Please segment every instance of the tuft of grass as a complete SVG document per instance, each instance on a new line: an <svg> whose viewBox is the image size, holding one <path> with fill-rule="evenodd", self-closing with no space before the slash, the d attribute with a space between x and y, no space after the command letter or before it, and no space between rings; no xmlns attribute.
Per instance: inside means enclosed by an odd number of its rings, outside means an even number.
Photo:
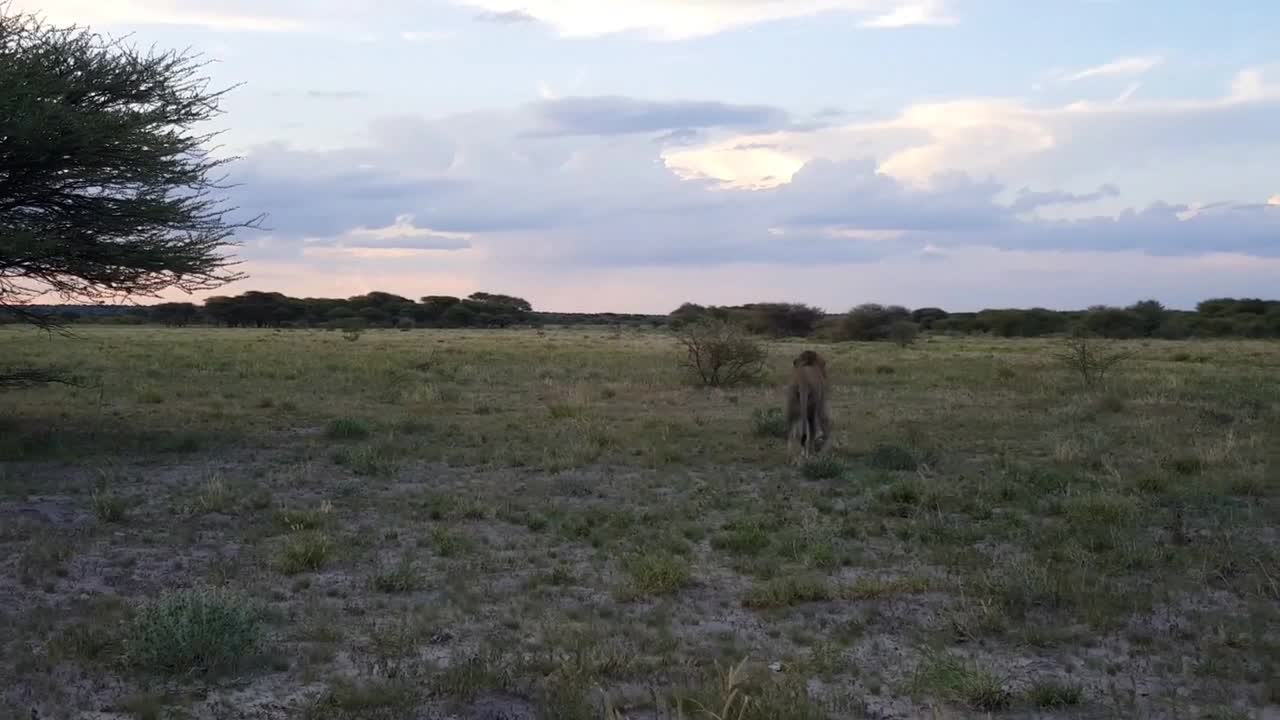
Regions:
<svg viewBox="0 0 1280 720"><path fill-rule="evenodd" d="M123 523L127 516L127 507L123 498L107 490L94 490L91 501L94 513L98 520L105 523Z"/></svg>
<svg viewBox="0 0 1280 720"><path fill-rule="evenodd" d="M275 513L275 521L282 526L292 531L315 530L327 527L333 519L333 505L326 499L320 503L317 507L304 509L293 509L281 507Z"/></svg>
<svg viewBox="0 0 1280 720"><path fill-rule="evenodd" d="M373 720L405 717L411 714L419 699L419 692L413 683L401 679L389 680L371 680L359 682L344 678L338 678L331 682L326 691L312 701L303 711L303 717L307 720Z"/></svg>
<svg viewBox="0 0 1280 720"><path fill-rule="evenodd" d="M218 475L212 475L205 480L196 494L185 509L186 514L198 515L212 513L231 514L235 505L233 493L223 478Z"/></svg>
<svg viewBox="0 0 1280 720"><path fill-rule="evenodd" d="M623 598L631 599L654 596L673 595L692 582L692 570L686 558L664 552L648 552L634 556L625 563L624 569L628 576L628 581L622 593Z"/></svg>
<svg viewBox="0 0 1280 720"><path fill-rule="evenodd" d="M173 591L139 608L124 632L123 651L129 664L146 671L163 674L211 674L234 671L259 655L262 638L262 626L258 611L241 597L222 590L198 589Z"/></svg>
<svg viewBox="0 0 1280 720"><path fill-rule="evenodd" d="M430 543L440 557L455 557L467 553L473 549L473 543L469 537L457 533L453 533L443 527L438 526L431 529Z"/></svg>
<svg viewBox="0 0 1280 720"><path fill-rule="evenodd" d="M760 555L771 543L769 528L758 518L739 518L726 523L721 532L711 538L710 543L713 549L739 555L751 556Z"/></svg>
<svg viewBox="0 0 1280 720"><path fill-rule="evenodd" d="M368 476L388 476L394 474L399 465L389 449L367 445L363 445L352 448L342 448L333 453L333 459L336 464L347 468L357 475Z"/></svg>
<svg viewBox="0 0 1280 720"><path fill-rule="evenodd" d="M916 669L911 682L912 690L933 695L948 702L960 704L969 709L984 712L993 712L1006 709L1011 705L1012 695L1005 687L1002 680L990 672L951 654L937 654L926 658Z"/></svg>
<svg viewBox="0 0 1280 720"><path fill-rule="evenodd" d="M866 577L860 578L842 591L841 595L847 599L860 600L871 600L903 595L926 593L933 589L934 585L928 578L916 576L885 579L873 577Z"/></svg>
<svg viewBox="0 0 1280 720"><path fill-rule="evenodd" d="M434 678L431 684L435 691L447 697L462 701L470 701L483 692L504 689L510 682L511 673L507 659L500 650L485 647L450 664Z"/></svg>
<svg viewBox="0 0 1280 720"><path fill-rule="evenodd" d="M1027 701L1035 707L1043 709L1055 709L1076 706L1083 702L1083 691L1079 686L1052 680L1043 680L1035 683L1026 691Z"/></svg>
<svg viewBox="0 0 1280 720"><path fill-rule="evenodd" d="M370 586L374 591L386 593L400 593L411 592L421 587L422 579L411 558L406 556L402 558L398 564L392 567L382 567L370 579Z"/></svg>
<svg viewBox="0 0 1280 720"><path fill-rule="evenodd" d="M919 464L915 455L910 449L901 446L889 444L879 444L873 449L868 458L868 465L872 468L889 471L913 471L917 469Z"/></svg>
<svg viewBox="0 0 1280 720"><path fill-rule="evenodd" d="M361 420L352 418L337 418L330 421L325 430L325 436L331 439L343 441L352 440L362 440L368 438L371 434L371 430L367 423Z"/></svg>
<svg viewBox="0 0 1280 720"><path fill-rule="evenodd" d="M755 409L752 415L752 421L753 433L758 437L778 439L786 439L788 431L788 426L784 411L777 407Z"/></svg>
<svg viewBox="0 0 1280 720"><path fill-rule="evenodd" d="M845 466L839 459L832 455L823 455L808 460L801 466L801 473L806 479L815 480L825 480L838 478L844 474Z"/></svg>
<svg viewBox="0 0 1280 720"><path fill-rule="evenodd" d="M285 575L295 575L303 572L319 570L329 558L332 550L332 543L328 536L318 531L302 531L288 538L281 552L277 562L278 569Z"/></svg>
<svg viewBox="0 0 1280 720"><path fill-rule="evenodd" d="M814 575L791 575L758 583L749 590L743 600L743 606L754 609L764 609L779 608L811 602L826 601L832 599L833 595L830 587L824 578Z"/></svg>

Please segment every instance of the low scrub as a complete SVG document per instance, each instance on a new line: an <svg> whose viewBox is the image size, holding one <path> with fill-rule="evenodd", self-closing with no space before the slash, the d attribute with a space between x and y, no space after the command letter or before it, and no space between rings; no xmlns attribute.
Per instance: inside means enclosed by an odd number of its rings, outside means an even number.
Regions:
<svg viewBox="0 0 1280 720"><path fill-rule="evenodd" d="M242 598L224 591L204 590L182 590L165 595L139 608L124 635L124 656L131 665L147 671L166 674L213 673L235 670L258 653L262 637L262 627L257 611Z"/></svg>

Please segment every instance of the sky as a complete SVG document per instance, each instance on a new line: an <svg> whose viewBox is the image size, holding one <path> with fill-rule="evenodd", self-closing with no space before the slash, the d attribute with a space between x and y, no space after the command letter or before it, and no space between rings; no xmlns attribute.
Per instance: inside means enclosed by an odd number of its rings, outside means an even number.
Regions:
<svg viewBox="0 0 1280 720"><path fill-rule="evenodd" d="M263 231L239 233L235 252L248 279L218 290L223 294L255 289L340 298L380 289L409 297L489 291L521 295L543 310L666 313L682 303L804 302L838 313L864 301L973 311L986 307L1077 308L1155 298L1180 309L1212 296L1280 297L1280 3L1237 0L649 0L192 0L15 0L12 7L161 48L191 48L204 54L214 87L238 86L222 101L220 152L233 155L231 202L247 213L266 213Z"/></svg>

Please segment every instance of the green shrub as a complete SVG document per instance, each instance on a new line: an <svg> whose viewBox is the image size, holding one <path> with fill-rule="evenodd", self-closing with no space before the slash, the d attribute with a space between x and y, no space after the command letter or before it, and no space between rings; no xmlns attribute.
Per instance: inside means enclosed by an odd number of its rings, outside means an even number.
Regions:
<svg viewBox="0 0 1280 720"><path fill-rule="evenodd" d="M126 630L124 644L124 654L130 665L153 672L172 674L197 673L214 673L235 670L257 654L260 647L262 628L257 611L240 597L219 590L181 590L164 595L140 608Z"/></svg>

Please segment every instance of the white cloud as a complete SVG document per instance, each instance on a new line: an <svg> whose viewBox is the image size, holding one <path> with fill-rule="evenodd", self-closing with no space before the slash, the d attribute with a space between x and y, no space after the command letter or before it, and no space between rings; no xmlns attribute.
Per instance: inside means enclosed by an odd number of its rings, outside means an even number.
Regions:
<svg viewBox="0 0 1280 720"><path fill-rule="evenodd" d="M880 171L916 187L928 187L940 173L963 172L978 176L995 175L1009 184L1039 184L1046 170L1060 180L1077 175L1090 177L1092 186L1112 180L1092 178L1097 172L1160 159L1181 161L1199 148L1232 146L1251 141L1258 147L1275 147L1275 118L1280 116L1280 86L1258 69L1238 72L1225 95L1204 100L1104 102L1077 102L1054 108L1035 107L1025 101L994 98L957 100L908 106L896 117L885 121L854 123L812 130L738 135L664 152L663 161L682 177L709 179L731 188L769 188L787 183L804 164L816 158L839 160L870 156L878 159Z"/></svg>
<svg viewBox="0 0 1280 720"><path fill-rule="evenodd" d="M913 26L943 26L957 24L957 19L945 13L940 3L935 1L926 1L912 4L902 5L886 13L867 20L861 23L863 27L874 28L899 28Z"/></svg>
<svg viewBox="0 0 1280 720"><path fill-rule="evenodd" d="M605 2L601 0L454 0L492 14L520 13L551 25L561 35L571 37L597 36L630 31L644 32L668 40L693 38L771 21L799 18L830 12L839 12L867 16L866 26L887 28L921 24L951 24L955 20L945 14L939 0L629 0L625 2Z"/></svg>
<svg viewBox="0 0 1280 720"><path fill-rule="evenodd" d="M324 238L307 238L303 240L302 256L307 257L347 257L367 259L399 259L426 256L441 258L448 255L462 253L472 250L472 234L440 231L415 226L413 215L404 214L397 217L391 225L376 228L356 227L336 237Z"/></svg>
<svg viewBox="0 0 1280 720"><path fill-rule="evenodd" d="M1071 82L1098 77L1130 77L1144 74L1163 63L1163 58L1159 56L1137 56L1117 59L1111 62L1088 68L1065 76L1064 81Z"/></svg>

